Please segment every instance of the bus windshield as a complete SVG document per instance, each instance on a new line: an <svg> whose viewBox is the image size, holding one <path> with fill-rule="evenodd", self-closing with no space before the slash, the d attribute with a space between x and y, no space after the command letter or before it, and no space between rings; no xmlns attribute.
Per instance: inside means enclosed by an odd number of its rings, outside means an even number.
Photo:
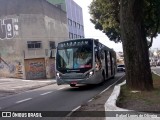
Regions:
<svg viewBox="0 0 160 120"><path fill-rule="evenodd" d="M85 70L91 69L92 65L92 48L89 46L82 46L84 45L81 46L68 48L58 49L57 52L57 69L60 70L67 69L65 70L70 69L87 69Z"/></svg>

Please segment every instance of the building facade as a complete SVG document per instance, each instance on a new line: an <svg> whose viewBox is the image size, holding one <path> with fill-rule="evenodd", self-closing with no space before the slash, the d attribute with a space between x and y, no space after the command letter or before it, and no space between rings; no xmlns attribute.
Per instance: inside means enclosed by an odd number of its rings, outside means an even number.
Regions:
<svg viewBox="0 0 160 120"><path fill-rule="evenodd" d="M58 42L68 39L68 21L66 17L66 12L58 8L52 4L45 0L1 0L0 9L0 23L1 27L0 28L0 77L12 77L26 79L36 79L51 78L55 77L55 54L54 56L55 51L55 47Z"/></svg>
<svg viewBox="0 0 160 120"><path fill-rule="evenodd" d="M85 35L84 34L83 16L82 8L76 3L72 0L46 0L52 4L56 5L57 7L61 9L67 13L68 25L69 32L68 34L70 39L79 38L84 38Z"/></svg>

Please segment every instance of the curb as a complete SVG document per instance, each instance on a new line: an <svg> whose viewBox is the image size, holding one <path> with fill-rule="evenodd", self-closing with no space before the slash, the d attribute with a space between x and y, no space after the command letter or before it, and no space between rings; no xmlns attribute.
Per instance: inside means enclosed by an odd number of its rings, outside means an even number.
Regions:
<svg viewBox="0 0 160 120"><path fill-rule="evenodd" d="M120 84L115 86L111 95L107 101L106 100L105 107L105 111L129 111L127 109L123 109L116 106L116 102L118 97L120 93L120 87L125 84L126 84L126 80Z"/></svg>
<svg viewBox="0 0 160 120"><path fill-rule="evenodd" d="M159 76L160 76L160 74L156 73L156 71L152 70L153 73Z"/></svg>

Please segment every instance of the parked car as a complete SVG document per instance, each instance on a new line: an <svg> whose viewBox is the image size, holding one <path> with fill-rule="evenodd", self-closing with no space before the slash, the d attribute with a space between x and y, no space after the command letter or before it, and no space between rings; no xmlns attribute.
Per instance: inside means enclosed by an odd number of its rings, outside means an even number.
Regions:
<svg viewBox="0 0 160 120"><path fill-rule="evenodd" d="M117 65L117 70L118 72L121 71L125 72L125 65L123 64L119 64L121 65Z"/></svg>
<svg viewBox="0 0 160 120"><path fill-rule="evenodd" d="M160 66L160 59L158 59L157 62L157 66Z"/></svg>
<svg viewBox="0 0 160 120"><path fill-rule="evenodd" d="M150 65L152 68L152 66L156 67L157 64L156 61L151 59L150 61Z"/></svg>

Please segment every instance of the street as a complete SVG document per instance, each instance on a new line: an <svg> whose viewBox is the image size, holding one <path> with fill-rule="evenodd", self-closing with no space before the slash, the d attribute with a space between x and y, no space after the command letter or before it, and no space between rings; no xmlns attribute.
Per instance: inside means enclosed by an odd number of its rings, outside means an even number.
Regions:
<svg viewBox="0 0 160 120"><path fill-rule="evenodd" d="M21 93L10 96L3 98L0 99L0 107L1 111L47 111L66 111L64 116L61 117L63 117L70 113L72 110L83 104L87 103L87 101L91 100L93 97L100 93L108 87L117 81L124 73L117 73L117 76L116 74L115 79L111 79L100 85L82 85L77 87L73 87L73 88L68 85L57 86L57 84L54 84L43 87L26 92ZM47 119L45 118L40 118L43 119Z"/></svg>

